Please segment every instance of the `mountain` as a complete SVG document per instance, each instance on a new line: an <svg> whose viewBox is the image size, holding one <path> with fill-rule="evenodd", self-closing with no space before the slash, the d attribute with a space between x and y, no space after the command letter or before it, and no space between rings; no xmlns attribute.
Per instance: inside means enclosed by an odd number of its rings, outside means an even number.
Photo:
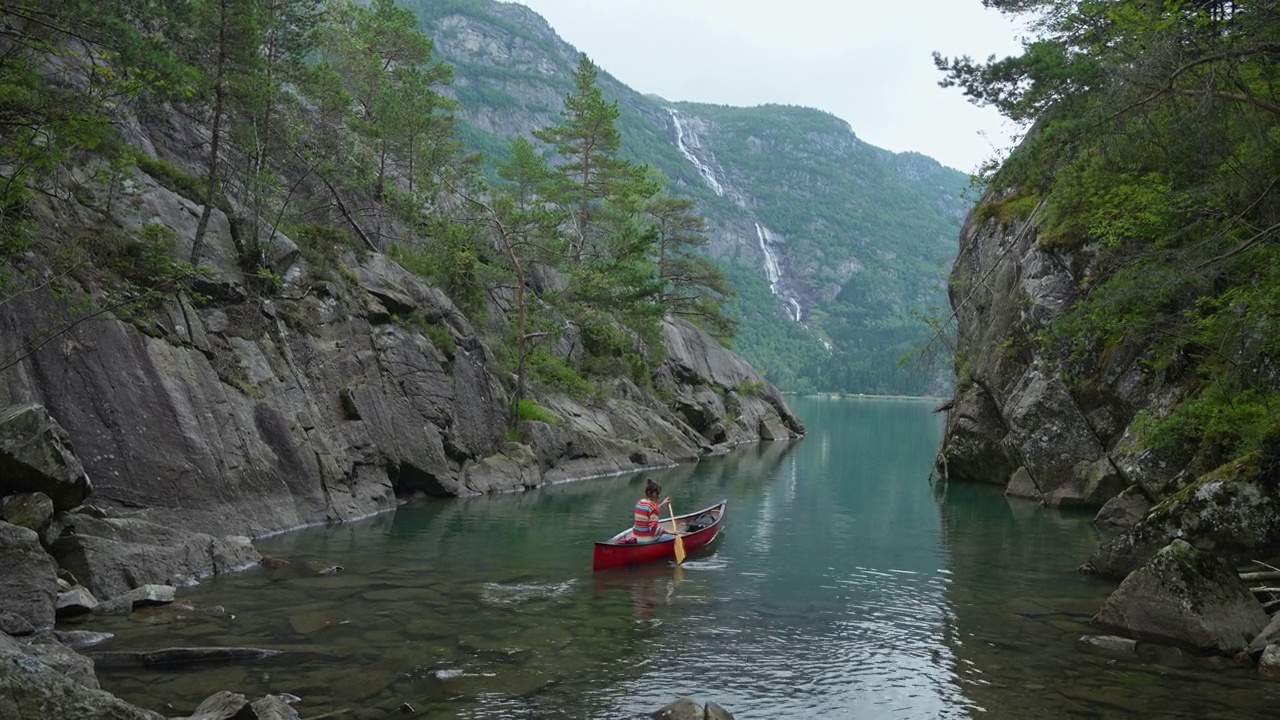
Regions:
<svg viewBox="0 0 1280 720"><path fill-rule="evenodd" d="M637 92L603 72L599 81L607 96L619 104L624 156L665 172L679 192L699 200L699 210L712 225L709 252L720 262L738 295L735 310L742 322L734 348L781 388L792 391L936 394L948 386L949 370L916 372L898 367L898 360L924 344L930 332L918 314L932 315L945 304L945 273L955 253L955 235L967 205L963 193L969 177L918 153L892 153L861 141L846 122L816 109L779 105L739 108L669 100ZM434 39L436 56L456 68L452 92L459 102L460 134L470 147L496 159L504 157L509 139L558 122L579 54L542 17L522 5L485 0L407 0L402 4L419 14L422 31Z"/></svg>

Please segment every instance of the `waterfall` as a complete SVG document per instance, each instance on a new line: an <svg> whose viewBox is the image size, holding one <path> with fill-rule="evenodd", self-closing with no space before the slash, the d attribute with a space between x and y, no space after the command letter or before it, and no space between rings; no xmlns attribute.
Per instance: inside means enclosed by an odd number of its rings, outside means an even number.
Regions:
<svg viewBox="0 0 1280 720"><path fill-rule="evenodd" d="M770 232L759 223L755 223L759 245L764 256L764 269L772 294L784 302L789 317L798 323L802 323L802 309L800 303L791 293L779 289L782 278L781 266L771 247ZM694 167L710 188L720 197L725 197L725 190L712 169L695 154L691 148L701 149L696 133L686 130L678 111L673 108L666 108L671 118L676 134L676 144L679 151ZM732 197L733 202L746 210L746 202L740 197Z"/></svg>
<svg viewBox="0 0 1280 720"><path fill-rule="evenodd" d="M781 277L781 273L779 265L766 240L764 230L760 224L756 222L755 226L760 246L765 258L764 269L770 285L770 289L773 294L777 295L777 285Z"/></svg>
<svg viewBox="0 0 1280 720"><path fill-rule="evenodd" d="M786 302L789 309L789 316L797 323L801 322L802 309L799 303L792 295L779 292L778 287L781 280L781 268L771 248L768 238L769 232L760 223L755 223L759 244L764 256L764 270L770 285L770 289L773 294Z"/></svg>
<svg viewBox="0 0 1280 720"><path fill-rule="evenodd" d="M710 188L720 197L724 197L724 190L711 168L704 164L689 148L685 142L686 133L678 112L672 108L666 108L673 121L676 132L677 147L682 154L695 168L704 179ZM696 136L690 133L691 143L697 144Z"/></svg>

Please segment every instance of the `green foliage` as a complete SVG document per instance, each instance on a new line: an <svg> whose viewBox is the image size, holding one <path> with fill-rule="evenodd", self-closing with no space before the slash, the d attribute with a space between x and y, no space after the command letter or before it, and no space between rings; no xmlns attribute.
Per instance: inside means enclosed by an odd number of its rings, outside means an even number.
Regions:
<svg viewBox="0 0 1280 720"><path fill-rule="evenodd" d="M151 223L137 235L120 232L110 232L102 234L89 244L88 249L96 260L95 265L110 272L120 279L141 287L148 287L156 285L175 276L179 271L173 259L176 246L176 233L169 227L159 223Z"/></svg>
<svg viewBox="0 0 1280 720"><path fill-rule="evenodd" d="M1016 222L1024 221L1029 218L1041 201L1039 196L1023 187L999 197L988 198L975 207L974 211L975 221L980 223L994 218L1001 226L1008 226ZM1043 232L1039 237L1043 240Z"/></svg>
<svg viewBox="0 0 1280 720"><path fill-rule="evenodd" d="M141 151L131 151L127 156L142 170L157 180L161 185L195 203L202 203L207 193L207 184L203 178L190 175L169 161L151 156Z"/></svg>
<svg viewBox="0 0 1280 720"><path fill-rule="evenodd" d="M518 401L516 408L516 413L519 420L524 421L535 421L553 425L560 424L560 419L552 412L530 399L525 398Z"/></svg>
<svg viewBox="0 0 1280 720"><path fill-rule="evenodd" d="M535 380L551 390L562 392L578 399L585 399L595 392L595 384L568 365L563 359L539 347L530 351L526 361L529 372Z"/></svg>
<svg viewBox="0 0 1280 720"><path fill-rule="evenodd" d="M333 277L337 271L343 254L360 250L351 236L350 232L343 228L323 224L306 223L281 227L281 231L297 245L309 271L316 277L321 278Z"/></svg>
<svg viewBox="0 0 1280 720"><path fill-rule="evenodd" d="M1280 393L1227 387L1214 383L1192 399L1179 405L1167 419L1157 422L1148 416L1139 424L1146 429L1145 442L1166 457L1189 463L1199 472L1211 470L1232 459L1259 451L1280 441Z"/></svg>

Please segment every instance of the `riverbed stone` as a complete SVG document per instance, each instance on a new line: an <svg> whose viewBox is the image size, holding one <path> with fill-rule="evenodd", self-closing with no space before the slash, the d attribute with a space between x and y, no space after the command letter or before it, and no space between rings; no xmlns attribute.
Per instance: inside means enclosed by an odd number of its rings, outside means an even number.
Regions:
<svg viewBox="0 0 1280 720"><path fill-rule="evenodd" d="M70 617L91 612L97 608L99 604L97 600L87 588L77 585L64 592L58 593L55 608L57 618Z"/></svg>
<svg viewBox="0 0 1280 720"><path fill-rule="evenodd" d="M1179 539L1163 549L1146 565L1130 574L1107 600L1093 619L1094 624L1138 639L1184 647L1200 653L1230 654L1245 649L1267 624L1267 615L1229 564L1216 556L1199 551Z"/></svg>
<svg viewBox="0 0 1280 720"><path fill-rule="evenodd" d="M1131 656L1136 657L1137 641L1132 639L1114 636L1107 636L1088 635L1080 637L1080 643L1085 647L1098 650L1108 654L1123 656Z"/></svg>
<svg viewBox="0 0 1280 720"><path fill-rule="evenodd" d="M114 633L83 630L55 630L54 635L61 643L74 650L81 650L98 645L116 636Z"/></svg>
<svg viewBox="0 0 1280 720"><path fill-rule="evenodd" d="M55 604L57 593L56 565L40 544L38 536L33 530L0 521L0 585L0 629L10 634L24 634L51 628L55 620Z"/></svg>
<svg viewBox="0 0 1280 720"><path fill-rule="evenodd" d="M73 452L67 431L39 404L23 404L10 406L0 411L0 496L23 492L39 492L50 498L57 510L69 510L84 501L91 493L92 485L80 461Z"/></svg>
<svg viewBox="0 0 1280 720"><path fill-rule="evenodd" d="M96 611L101 614L112 615L126 615L132 612L135 608L143 606L160 605L173 602L175 595L175 588L167 585L149 584L128 591L98 604Z"/></svg>
<svg viewBox="0 0 1280 720"><path fill-rule="evenodd" d="M133 651L98 651L89 653L89 657L101 666L108 667L160 667L173 666L237 664L261 660L281 654L280 650L248 647L172 647L151 650Z"/></svg>

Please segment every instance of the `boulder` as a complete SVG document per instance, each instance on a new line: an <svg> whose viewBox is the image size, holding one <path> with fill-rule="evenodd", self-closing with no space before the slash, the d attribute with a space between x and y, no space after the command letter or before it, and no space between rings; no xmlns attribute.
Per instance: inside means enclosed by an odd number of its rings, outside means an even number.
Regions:
<svg viewBox="0 0 1280 720"><path fill-rule="evenodd" d="M72 679L20 646L0 635L0 717L20 719L65 718L79 720L163 720L163 716L129 704L103 691L89 687Z"/></svg>
<svg viewBox="0 0 1280 720"><path fill-rule="evenodd" d="M1251 641L1247 650L1250 654L1261 652L1269 645L1276 643L1280 643L1280 613L1271 616L1270 620L1266 627Z"/></svg>
<svg viewBox="0 0 1280 720"><path fill-rule="evenodd" d="M72 513L63 516L66 525L61 536L52 544L51 551L55 558L98 598L112 599L136 587L147 584L180 585L217 574L236 571L258 564L262 559L248 539L236 536L221 538L159 525L136 518L100 518Z"/></svg>
<svg viewBox="0 0 1280 720"><path fill-rule="evenodd" d="M251 702L242 694L226 691L222 691L206 698L186 720L253 720L295 720L299 717L297 713L289 704L284 695L268 695Z"/></svg>
<svg viewBox="0 0 1280 720"><path fill-rule="evenodd" d="M1020 466L1011 476L1004 492L1005 496L1030 499L1039 501L1043 499L1038 487L1025 466Z"/></svg>
<svg viewBox="0 0 1280 720"><path fill-rule="evenodd" d="M51 634L45 634L34 639L23 648L23 652L35 658L74 681L88 688L98 689L100 685L95 674L92 660L63 644Z"/></svg>
<svg viewBox="0 0 1280 720"><path fill-rule="evenodd" d="M48 524L54 513L54 506L52 500L42 492L13 494L0 500L0 520L41 533Z"/></svg>
<svg viewBox="0 0 1280 720"><path fill-rule="evenodd" d="M97 600L89 590L77 584L66 591L58 593L55 606L56 616L59 618L70 617L91 612L97 608L99 604Z"/></svg>
<svg viewBox="0 0 1280 720"><path fill-rule="evenodd" d="M683 697L665 706L653 714L654 720L705 720L706 715L705 708L690 698Z"/></svg>
<svg viewBox="0 0 1280 720"><path fill-rule="evenodd" d="M63 631L55 630L53 634L61 643L74 650L81 650L98 645L114 637L114 633L79 630L69 630Z"/></svg>
<svg viewBox="0 0 1280 720"><path fill-rule="evenodd" d="M68 434L48 413L41 404L13 405L0 411L0 496L23 492L40 492L49 497L57 510L68 510L82 503L91 493L91 483L80 462L73 453Z"/></svg>
<svg viewBox="0 0 1280 720"><path fill-rule="evenodd" d="M49 629L54 625L57 590L56 565L40 544L38 536L34 531L0 521L0 597L0 629L10 634L22 634Z"/></svg>
<svg viewBox="0 0 1280 720"><path fill-rule="evenodd" d="M1151 504L1137 486L1132 486L1106 502L1095 516L1094 523L1098 528L1106 530L1126 530L1136 525L1151 510Z"/></svg>
<svg viewBox="0 0 1280 720"><path fill-rule="evenodd" d="M1226 465L1204 475L1152 509L1148 515L1131 528L1101 545L1082 569L1120 580L1148 561L1161 549L1177 538L1190 542L1199 549L1213 553L1233 562L1243 562L1280 548L1280 491L1249 459Z"/></svg>
<svg viewBox="0 0 1280 720"><path fill-rule="evenodd" d="M1229 564L1214 555L1199 551L1179 539L1158 552L1150 562L1125 579L1093 618L1093 624L1137 639L1183 647L1199 653L1232 654L1246 648L1267 624L1267 615Z"/></svg>
<svg viewBox="0 0 1280 720"><path fill-rule="evenodd" d="M1260 676L1265 679L1275 681L1280 681L1280 644L1270 644L1264 650L1258 665L1258 671Z"/></svg>
<svg viewBox="0 0 1280 720"><path fill-rule="evenodd" d="M542 484L542 475L537 458L529 446L513 442L504 444L498 453L478 461L466 463L461 473L463 485L472 493L485 494L510 489L514 484L521 488L535 488Z"/></svg>
<svg viewBox="0 0 1280 720"><path fill-rule="evenodd" d="M96 610L99 614L116 615L128 615L137 607L161 605L174 602L175 590L172 586L153 584L147 584L123 593L97 605Z"/></svg>

